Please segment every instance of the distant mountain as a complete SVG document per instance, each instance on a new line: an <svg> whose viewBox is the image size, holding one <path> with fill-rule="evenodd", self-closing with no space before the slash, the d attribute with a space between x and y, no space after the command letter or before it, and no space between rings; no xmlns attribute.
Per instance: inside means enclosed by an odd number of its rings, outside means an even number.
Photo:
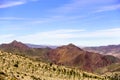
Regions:
<svg viewBox="0 0 120 80"><path fill-rule="evenodd" d="M28 57L32 59L38 60L47 61L46 57L46 53L52 48L45 47L47 48L32 48L21 42L19 42L15 40L13 42L6 44L1 44L0 46L0 50L11 53L20 55Z"/></svg>
<svg viewBox="0 0 120 80"><path fill-rule="evenodd" d="M28 47L33 48L45 48L49 47L49 48L53 49L57 48L57 46L45 45L40 45L30 44L26 44Z"/></svg>
<svg viewBox="0 0 120 80"><path fill-rule="evenodd" d="M95 69L109 65L113 63L115 63L119 61L120 60L112 56L105 56L97 53L91 52L86 51L78 47L73 44L66 45L58 47L59 48L52 49L48 47L44 48L46 47L40 48L32 48L21 42L19 42L15 40L13 42L6 44L1 44L0 46L0 50L5 52L9 52L10 53L24 56L30 58L34 60L38 60L44 62L48 62L46 63L50 62L58 65L63 65L75 68L75 67L88 71L94 71Z"/></svg>
<svg viewBox="0 0 120 80"><path fill-rule="evenodd" d="M67 45L63 46L62 46L55 49L49 50L51 51L47 54L48 56L48 57L51 61L52 62L59 65L74 66L75 68L75 66L84 70L91 71L93 71L97 69L98 68L103 67L109 65L113 63L119 62L120 60L112 56L105 56L97 53L91 52L86 51L72 44Z"/></svg>
<svg viewBox="0 0 120 80"><path fill-rule="evenodd" d="M30 50L30 48L26 45L21 42L16 41L15 39L14 41L8 44L1 44L0 47L1 48L5 50L5 49L9 50L9 49L13 50L18 49L22 51Z"/></svg>
<svg viewBox="0 0 120 80"><path fill-rule="evenodd" d="M87 47L83 49L89 51L91 52L95 52L106 55L112 55L116 57L120 58L120 45L110 45L108 46L93 47Z"/></svg>

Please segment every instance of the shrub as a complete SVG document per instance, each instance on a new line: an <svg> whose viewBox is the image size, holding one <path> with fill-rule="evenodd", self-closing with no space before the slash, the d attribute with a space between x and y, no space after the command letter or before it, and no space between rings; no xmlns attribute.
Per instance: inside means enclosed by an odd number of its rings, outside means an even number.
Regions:
<svg viewBox="0 0 120 80"><path fill-rule="evenodd" d="M18 67L19 62L17 61L14 65L14 67Z"/></svg>

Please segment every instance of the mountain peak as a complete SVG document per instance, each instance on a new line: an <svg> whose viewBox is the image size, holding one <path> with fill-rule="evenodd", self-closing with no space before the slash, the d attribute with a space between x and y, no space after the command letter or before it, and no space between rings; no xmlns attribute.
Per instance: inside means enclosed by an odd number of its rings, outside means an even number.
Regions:
<svg viewBox="0 0 120 80"><path fill-rule="evenodd" d="M66 46L76 47L73 43L71 43Z"/></svg>
<svg viewBox="0 0 120 80"><path fill-rule="evenodd" d="M52 50L48 52L48 58L54 63L59 65L74 66L80 67L81 69L89 71L94 71L94 69L95 69L106 66L113 63L120 61L114 57L110 57L108 56L104 57L103 55L97 53L85 51L82 49L78 47L73 44L67 44L69 45L62 46Z"/></svg>
<svg viewBox="0 0 120 80"><path fill-rule="evenodd" d="M18 40L14 40L11 42L11 44L15 44L22 43L17 41Z"/></svg>
<svg viewBox="0 0 120 80"><path fill-rule="evenodd" d="M25 46L26 45L21 42L15 40L10 43L10 44L14 46L23 45Z"/></svg>
<svg viewBox="0 0 120 80"><path fill-rule="evenodd" d="M76 49L82 50L82 49L72 43L69 44L64 47L70 48L73 49L77 48Z"/></svg>
<svg viewBox="0 0 120 80"><path fill-rule="evenodd" d="M2 44L1 47L8 48L16 48L22 50L29 50L29 47L23 43L21 42L19 42L15 40L10 43L8 44Z"/></svg>
<svg viewBox="0 0 120 80"><path fill-rule="evenodd" d="M19 42L17 40L13 40L12 42Z"/></svg>
<svg viewBox="0 0 120 80"><path fill-rule="evenodd" d="M10 43L12 46L24 49L29 49L29 47L23 43L15 40Z"/></svg>

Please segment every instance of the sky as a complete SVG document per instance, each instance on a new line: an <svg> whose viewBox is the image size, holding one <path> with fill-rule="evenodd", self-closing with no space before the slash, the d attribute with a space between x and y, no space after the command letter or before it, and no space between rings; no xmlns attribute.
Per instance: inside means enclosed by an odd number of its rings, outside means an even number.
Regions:
<svg viewBox="0 0 120 80"><path fill-rule="evenodd" d="M0 0L0 44L4 43L8 43L14 40L20 41L26 43L38 44L51 45L62 45L72 43L81 46L98 46L105 45L120 44L120 0Z"/></svg>

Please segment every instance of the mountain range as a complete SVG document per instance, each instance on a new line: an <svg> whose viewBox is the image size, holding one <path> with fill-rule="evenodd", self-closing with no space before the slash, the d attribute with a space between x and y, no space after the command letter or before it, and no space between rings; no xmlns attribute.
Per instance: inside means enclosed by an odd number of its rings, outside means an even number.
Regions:
<svg viewBox="0 0 120 80"><path fill-rule="evenodd" d="M0 50L5 52L21 55L29 58L35 60L44 62L49 63L57 64L58 65L62 65L67 67L76 68L87 71L92 72L98 69L99 68L107 66L115 63L119 63L120 61L120 59L117 58L113 56L109 55L103 55L98 53L92 52L87 51L82 49L78 47L73 44L71 44L60 46L54 49L52 48L47 47L41 48L35 48L28 46L28 45L21 42L19 42L15 40L15 41L12 42L8 44L1 44L0 46Z"/></svg>
<svg viewBox="0 0 120 80"><path fill-rule="evenodd" d="M98 53L90 52L84 50L78 47L73 44L68 44L70 45L65 45L57 48L55 49L50 50L48 54L49 59L54 63L60 65L64 65L68 66L77 67L81 69L89 71L93 71L97 69L98 68L103 67L109 65L113 63L119 62L120 60L113 56L107 55L102 55Z"/></svg>
<svg viewBox="0 0 120 80"><path fill-rule="evenodd" d="M105 55L111 55L119 58L120 60L120 45L109 45L107 46L94 47L85 47L84 50L86 50L90 52L94 52L99 53Z"/></svg>

